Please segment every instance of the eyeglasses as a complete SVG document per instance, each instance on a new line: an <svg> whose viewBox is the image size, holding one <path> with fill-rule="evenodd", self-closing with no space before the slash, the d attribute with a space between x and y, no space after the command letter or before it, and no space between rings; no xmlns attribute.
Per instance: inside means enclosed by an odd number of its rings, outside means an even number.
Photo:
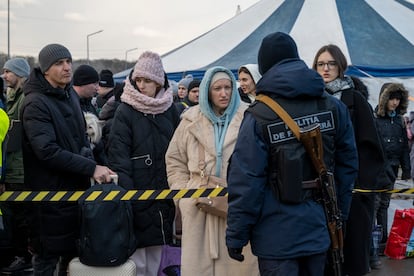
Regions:
<svg viewBox="0 0 414 276"><path fill-rule="evenodd" d="M327 61L329 62L324 63L326 62L317 62L317 67L320 69L324 69L326 65L327 66L329 70L335 68L337 65L336 61Z"/></svg>

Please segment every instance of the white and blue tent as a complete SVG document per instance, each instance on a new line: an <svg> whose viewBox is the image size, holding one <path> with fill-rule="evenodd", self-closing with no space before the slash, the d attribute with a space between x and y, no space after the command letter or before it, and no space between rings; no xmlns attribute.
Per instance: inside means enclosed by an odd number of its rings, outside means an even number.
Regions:
<svg viewBox="0 0 414 276"><path fill-rule="evenodd" d="M377 99L376 93L384 81L396 81L403 82L414 94L414 0L271 0L262 0L213 29L197 37L185 44L162 55L163 64L170 79L179 80L186 74L192 74L197 77L201 77L206 69L212 66L221 65L236 71L240 65L248 63L257 63L257 54L262 38L271 32L280 31L288 33L295 39L301 57L310 67L317 51L322 45L335 44L339 46L345 54L349 63L348 74L362 77L373 95L370 101L376 103ZM118 76L124 77L128 72L120 72Z"/></svg>

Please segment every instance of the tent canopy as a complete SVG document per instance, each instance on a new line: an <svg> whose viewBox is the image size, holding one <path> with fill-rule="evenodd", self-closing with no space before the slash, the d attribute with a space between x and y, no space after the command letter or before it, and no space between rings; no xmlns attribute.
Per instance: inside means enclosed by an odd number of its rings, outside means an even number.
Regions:
<svg viewBox="0 0 414 276"><path fill-rule="evenodd" d="M300 57L311 67L316 51L322 46L328 44L336 44L342 49L350 65L347 73L359 76L390 77L414 77L414 4L408 1L400 0L271 0L261 0L249 8L218 26L183 45L163 55L162 60L169 78L178 81L186 74L192 74L196 77L201 77L206 69L218 65L224 66L236 72L241 65L249 63L257 63L257 55L261 40L269 33L277 31L288 33L294 38L297 43ZM123 78L128 74L130 69L113 76Z"/></svg>

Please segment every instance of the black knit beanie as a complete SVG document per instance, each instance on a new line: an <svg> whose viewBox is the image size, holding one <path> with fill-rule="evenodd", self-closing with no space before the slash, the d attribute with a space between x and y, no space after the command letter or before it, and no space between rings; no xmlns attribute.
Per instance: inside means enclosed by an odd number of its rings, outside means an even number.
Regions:
<svg viewBox="0 0 414 276"><path fill-rule="evenodd" d="M109 87L111 88L115 86L113 78L113 74L112 71L105 69L101 71L100 74L99 86L104 87Z"/></svg>
<svg viewBox="0 0 414 276"><path fill-rule="evenodd" d="M276 64L285 59L295 58L299 58L297 47L295 42L288 34L280 32L276 32L268 35L263 39L258 53L258 60L259 70L262 75L268 71L272 67Z"/></svg>
<svg viewBox="0 0 414 276"><path fill-rule="evenodd" d="M75 71L73 77L73 85L78 86L80 86L99 82L99 76L96 70L92 67L88 65L80 65Z"/></svg>
<svg viewBox="0 0 414 276"><path fill-rule="evenodd" d="M71 54L67 48L59 44L50 44L46 46L39 52L39 56L38 58L41 71L44 73L57 61L60 59L68 58L72 61L72 57Z"/></svg>
<svg viewBox="0 0 414 276"><path fill-rule="evenodd" d="M201 82L201 80L197 79L195 79L189 83L188 88L188 92L192 90L190 89L196 88L194 87L199 87Z"/></svg>

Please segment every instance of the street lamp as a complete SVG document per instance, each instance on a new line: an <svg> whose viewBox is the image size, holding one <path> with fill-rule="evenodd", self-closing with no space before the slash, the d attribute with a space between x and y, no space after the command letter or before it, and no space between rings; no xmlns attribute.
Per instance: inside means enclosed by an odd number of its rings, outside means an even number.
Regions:
<svg viewBox="0 0 414 276"><path fill-rule="evenodd" d="M97 31L93 33L91 33L87 35L87 62L89 65L89 39L90 37L99 33L103 32L103 30L98 30L100 31Z"/></svg>
<svg viewBox="0 0 414 276"><path fill-rule="evenodd" d="M126 50L125 53L125 71L127 68L127 60L128 52L130 52L139 49L137 48L131 48L133 49Z"/></svg>

